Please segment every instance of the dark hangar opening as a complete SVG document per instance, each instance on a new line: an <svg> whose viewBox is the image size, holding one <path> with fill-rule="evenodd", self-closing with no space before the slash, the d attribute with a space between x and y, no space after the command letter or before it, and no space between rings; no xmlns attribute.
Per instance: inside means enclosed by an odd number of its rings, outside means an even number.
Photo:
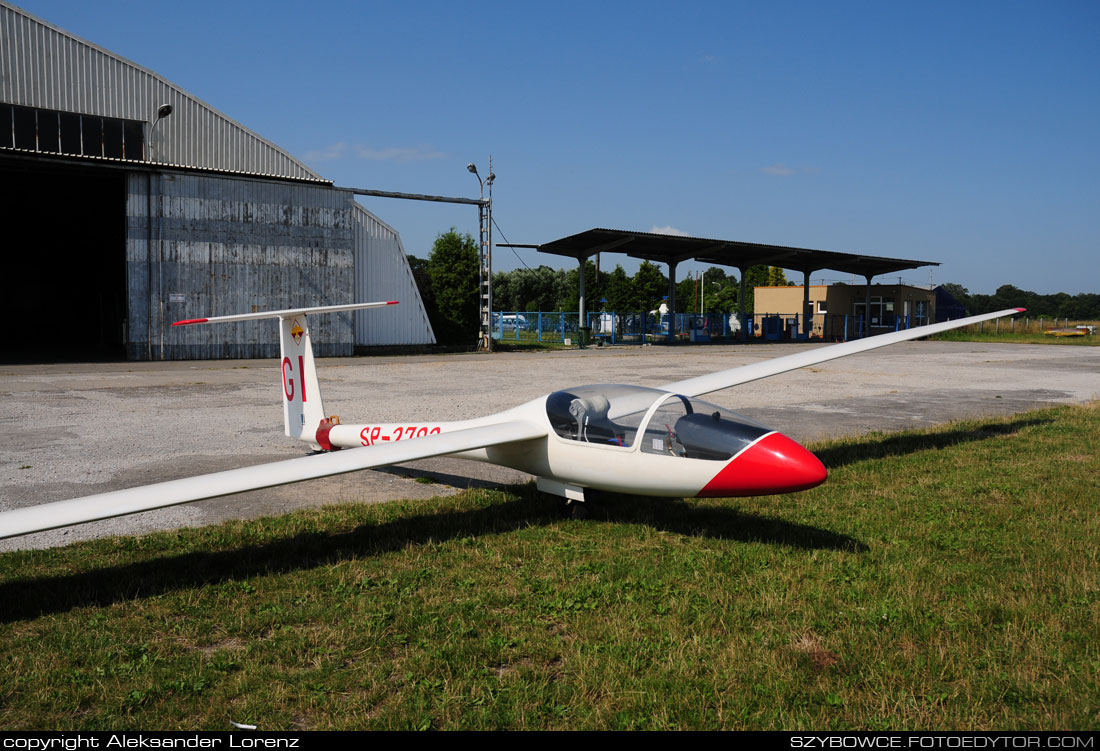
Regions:
<svg viewBox="0 0 1100 751"><path fill-rule="evenodd" d="M47 362L125 359L124 330L127 309L125 247L126 223L125 205L126 199L125 174L122 170L88 169L38 163L6 164L0 161L0 203L5 217L3 250L8 316L4 346L0 346L0 362Z"/></svg>

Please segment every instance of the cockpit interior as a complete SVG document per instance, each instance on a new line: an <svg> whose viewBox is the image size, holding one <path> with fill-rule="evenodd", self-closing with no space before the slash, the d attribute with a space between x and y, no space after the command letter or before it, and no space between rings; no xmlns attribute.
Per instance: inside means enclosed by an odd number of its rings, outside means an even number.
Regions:
<svg viewBox="0 0 1100 751"><path fill-rule="evenodd" d="M603 446L640 449L644 453L717 461L728 460L761 437L773 431L748 417L700 400L649 388L616 384L603 384L556 391L548 396L546 402L547 416L555 433L563 439Z"/></svg>

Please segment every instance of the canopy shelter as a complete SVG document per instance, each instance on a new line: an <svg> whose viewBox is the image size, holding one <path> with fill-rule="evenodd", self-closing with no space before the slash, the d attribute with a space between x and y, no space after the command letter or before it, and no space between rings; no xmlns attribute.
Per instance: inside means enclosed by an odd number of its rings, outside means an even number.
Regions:
<svg viewBox="0 0 1100 751"><path fill-rule="evenodd" d="M579 308L582 320L585 312L585 261L600 252L618 252L632 257L668 264L669 285L668 304L670 311L675 312L675 269L681 261L692 259L706 263L735 267L739 269L741 286L739 313L744 323L745 273L751 266L766 265L802 272L804 276L803 333L808 336L812 319L809 309L809 281L811 272L826 269L865 276L866 282L867 310L870 310L871 279L875 276L925 266L939 266L938 262L896 258L727 240L597 228L539 245L515 245L511 247L531 247L543 252L575 258L580 266L580 295ZM742 338L747 333L742 325Z"/></svg>

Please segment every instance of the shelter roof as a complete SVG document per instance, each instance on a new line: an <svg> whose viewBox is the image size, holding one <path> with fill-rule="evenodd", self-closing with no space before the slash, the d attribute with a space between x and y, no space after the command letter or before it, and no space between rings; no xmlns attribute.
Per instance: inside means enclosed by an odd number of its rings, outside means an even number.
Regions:
<svg viewBox="0 0 1100 751"><path fill-rule="evenodd" d="M581 259L585 259L600 252L618 252L637 258L666 263L694 259L702 262L742 268L763 264L805 272L827 269L866 276L872 276L925 266L939 266L938 262L895 258L737 241L598 228L593 229L536 246L538 251Z"/></svg>

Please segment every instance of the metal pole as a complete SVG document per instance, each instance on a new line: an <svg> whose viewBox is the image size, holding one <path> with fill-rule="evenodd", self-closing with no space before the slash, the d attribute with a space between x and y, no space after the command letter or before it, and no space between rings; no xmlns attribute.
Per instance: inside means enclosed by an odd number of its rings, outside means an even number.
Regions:
<svg viewBox="0 0 1100 751"><path fill-rule="evenodd" d="M585 285L585 275L586 257L578 257L579 267L579 305L578 328L578 337L581 347L585 346L586 342L584 341L583 328L585 321L586 306Z"/></svg>
<svg viewBox="0 0 1100 751"><path fill-rule="evenodd" d="M493 300L492 289L492 189L495 178L492 167L492 158L490 154L489 159L489 175L487 179L489 190L488 202L486 207L487 219L487 246L486 250L487 280L486 303L489 314L489 326L487 351L492 352L493 347L492 326L492 304Z"/></svg>
<svg viewBox="0 0 1100 751"><path fill-rule="evenodd" d="M741 275L740 281L739 306L740 338L742 342L747 341L747 334L745 316L745 302L746 284L745 273L746 269L743 267L739 267L739 271Z"/></svg>
<svg viewBox="0 0 1100 751"><path fill-rule="evenodd" d="M805 269L804 274L803 315L803 323L802 330L804 335L808 340L812 329L812 312L809 295L810 279L810 271Z"/></svg>
<svg viewBox="0 0 1100 751"><path fill-rule="evenodd" d="M872 276L866 275L865 313L864 318L864 337L870 336L871 314L871 284Z"/></svg>
<svg viewBox="0 0 1100 751"><path fill-rule="evenodd" d="M334 186L333 190L348 192L353 194L374 197L381 197L410 200L414 200L472 205L483 205L485 202L484 198L477 199L397 192L348 187Z"/></svg>
<svg viewBox="0 0 1100 751"><path fill-rule="evenodd" d="M468 163L467 170L479 180L479 199L475 202L470 199L461 199L413 194L386 193L379 191L368 191L356 189L341 189L358 194L372 195L458 203L476 203L478 207L479 227L479 284L478 288L479 308L479 333L477 349L489 352L493 350L492 289L492 264L491 257L492 235L492 186L495 179L490 154L489 161L489 173L486 179L482 180L474 163ZM489 187L489 199L484 197L486 183Z"/></svg>
<svg viewBox="0 0 1100 751"><path fill-rule="evenodd" d="M675 327L676 301L675 294L676 290L675 280L676 270L678 262L672 260L668 261L669 275L668 300L669 315L668 338L669 343L673 343L675 339L674 331Z"/></svg>
<svg viewBox="0 0 1100 751"><path fill-rule="evenodd" d="M478 268L479 269L478 286L479 318L479 326L478 349L488 351L491 344L491 324L488 318L491 314L491 310L487 306L486 279L486 269L485 256L487 241L485 228L486 204L478 203L479 239Z"/></svg>

